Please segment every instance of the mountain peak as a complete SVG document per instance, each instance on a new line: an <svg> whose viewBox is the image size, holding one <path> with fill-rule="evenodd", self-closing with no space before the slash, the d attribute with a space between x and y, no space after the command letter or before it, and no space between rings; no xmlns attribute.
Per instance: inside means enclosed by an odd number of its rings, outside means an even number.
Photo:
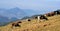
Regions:
<svg viewBox="0 0 60 31"><path fill-rule="evenodd" d="M17 10L22 10L18 7L14 7L16 8L11 8Z"/></svg>
<svg viewBox="0 0 60 31"><path fill-rule="evenodd" d="M21 9L19 7L15 7L15 9Z"/></svg>

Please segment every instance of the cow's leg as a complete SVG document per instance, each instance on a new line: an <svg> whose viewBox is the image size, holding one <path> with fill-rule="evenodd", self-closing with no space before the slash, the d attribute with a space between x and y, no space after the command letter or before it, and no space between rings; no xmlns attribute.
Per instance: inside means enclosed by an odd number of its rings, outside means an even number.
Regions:
<svg viewBox="0 0 60 31"><path fill-rule="evenodd" d="M59 13L60 15L60 11L59 9Z"/></svg>
<svg viewBox="0 0 60 31"><path fill-rule="evenodd" d="M19 24L15 24L15 27L20 27L20 25Z"/></svg>
<svg viewBox="0 0 60 31"><path fill-rule="evenodd" d="M60 13L57 11L54 12L56 16L57 15Z"/></svg>
<svg viewBox="0 0 60 31"><path fill-rule="evenodd" d="M60 12L57 13L60 14Z"/></svg>
<svg viewBox="0 0 60 31"><path fill-rule="evenodd" d="M49 17L52 15L48 14L48 18Z"/></svg>
<svg viewBox="0 0 60 31"><path fill-rule="evenodd" d="M15 25L15 24L14 22L11 26L12 29Z"/></svg>
<svg viewBox="0 0 60 31"><path fill-rule="evenodd" d="M40 16L38 16L38 22L40 22Z"/></svg>

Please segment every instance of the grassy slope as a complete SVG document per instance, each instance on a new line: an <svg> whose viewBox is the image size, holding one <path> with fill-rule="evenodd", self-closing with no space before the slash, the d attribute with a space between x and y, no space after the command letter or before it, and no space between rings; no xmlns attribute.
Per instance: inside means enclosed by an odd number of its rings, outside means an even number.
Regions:
<svg viewBox="0 0 60 31"><path fill-rule="evenodd" d="M5 26L0 27L0 31L60 31L60 15L55 15L57 16L48 17L49 20L44 21L40 22L37 21L37 19L31 19L33 20L29 22L27 21L22 21L22 22L21 25L20 23L21 27L14 27L12 30L11 25L12 24L9 24ZM45 25L47 26L44 26Z"/></svg>

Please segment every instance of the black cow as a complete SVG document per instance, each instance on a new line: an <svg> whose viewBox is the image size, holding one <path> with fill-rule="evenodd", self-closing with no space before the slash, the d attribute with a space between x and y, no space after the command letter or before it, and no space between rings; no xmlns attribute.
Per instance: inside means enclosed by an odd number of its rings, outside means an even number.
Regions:
<svg viewBox="0 0 60 31"><path fill-rule="evenodd" d="M42 15L41 14L40 19L43 19L48 20L48 18L46 16Z"/></svg>
<svg viewBox="0 0 60 31"><path fill-rule="evenodd" d="M58 11L54 11L55 16L56 15L59 15L60 14L60 10L56 10Z"/></svg>
<svg viewBox="0 0 60 31"><path fill-rule="evenodd" d="M31 19L27 19L27 21L31 21Z"/></svg>

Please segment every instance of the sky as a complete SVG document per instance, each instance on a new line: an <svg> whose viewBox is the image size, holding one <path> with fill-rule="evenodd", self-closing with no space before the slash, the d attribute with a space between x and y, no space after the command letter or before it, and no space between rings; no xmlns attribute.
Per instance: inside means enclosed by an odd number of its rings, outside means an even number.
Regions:
<svg viewBox="0 0 60 31"><path fill-rule="evenodd" d="M0 8L10 9L11 8L18 7L22 9L27 9L40 10L53 10L60 9L60 0L0 0Z"/></svg>

